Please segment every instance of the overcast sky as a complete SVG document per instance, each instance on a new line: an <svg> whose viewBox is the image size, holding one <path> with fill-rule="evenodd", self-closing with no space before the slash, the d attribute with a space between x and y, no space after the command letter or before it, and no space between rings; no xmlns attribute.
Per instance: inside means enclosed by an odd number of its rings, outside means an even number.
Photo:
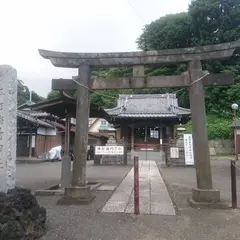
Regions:
<svg viewBox="0 0 240 240"><path fill-rule="evenodd" d="M17 69L19 79L23 80L26 85L32 90L45 97L51 89L51 78L70 78L78 72L74 69L63 69L54 67L49 60L43 59L38 53L39 48L43 49L61 51L86 52L102 52L125 51L132 51L137 50L136 40L141 33L143 26L160 17L170 13L174 13L186 11L190 0L82 0L1 0L0 29L1 29L0 44L0 64L8 64Z"/></svg>

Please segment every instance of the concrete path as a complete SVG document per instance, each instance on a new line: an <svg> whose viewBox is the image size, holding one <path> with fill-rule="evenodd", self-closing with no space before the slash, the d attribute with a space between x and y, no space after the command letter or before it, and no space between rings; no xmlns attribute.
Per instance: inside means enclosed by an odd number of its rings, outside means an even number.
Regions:
<svg viewBox="0 0 240 240"><path fill-rule="evenodd" d="M155 161L139 161L140 170L139 173L140 197L140 214L148 214L171 215L175 215L175 211L170 197L168 191L156 165ZM121 183L105 205L102 210L102 212L113 212L130 213L134 213L134 202L133 183L134 173L133 167L131 170Z"/></svg>

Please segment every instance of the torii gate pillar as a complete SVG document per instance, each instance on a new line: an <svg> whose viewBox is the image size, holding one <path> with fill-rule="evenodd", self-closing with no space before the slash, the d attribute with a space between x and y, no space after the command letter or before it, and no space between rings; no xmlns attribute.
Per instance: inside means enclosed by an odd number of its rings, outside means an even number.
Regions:
<svg viewBox="0 0 240 240"><path fill-rule="evenodd" d="M191 205L197 205L197 203L215 203L220 202L220 191L212 188L212 178L210 162L210 158L208 144L208 138L207 133L206 122L205 103L203 86L202 81L195 81L202 77L202 66L200 60L194 60L188 63L188 67L190 83L189 95L190 101L192 122L193 140L194 157L195 161L197 182L197 188L193 189L192 199L189 200Z"/></svg>
<svg viewBox="0 0 240 240"><path fill-rule="evenodd" d="M69 204L73 203L76 204L87 203L94 199L94 197L91 192L90 186L86 184L86 161L87 157L88 135L88 124L89 120L90 100L89 87L90 77L91 73L89 65L80 65L78 71L78 76L77 80L79 84L77 87L77 95L76 118L76 128L75 132L74 153L73 167L72 182L70 187L65 188L65 193L64 197L58 201L58 204Z"/></svg>

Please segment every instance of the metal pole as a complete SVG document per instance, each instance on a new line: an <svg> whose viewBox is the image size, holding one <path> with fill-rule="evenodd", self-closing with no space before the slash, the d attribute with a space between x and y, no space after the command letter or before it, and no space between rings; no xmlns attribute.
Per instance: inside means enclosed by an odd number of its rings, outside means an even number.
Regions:
<svg viewBox="0 0 240 240"><path fill-rule="evenodd" d="M231 172L231 184L232 200L232 207L233 209L237 208L237 195L236 180L236 174L235 161L231 160L231 166L230 164Z"/></svg>
<svg viewBox="0 0 240 240"><path fill-rule="evenodd" d="M238 146L237 131L237 122L236 109L233 110L234 114L234 133L235 147L235 158L237 162L238 160Z"/></svg>
<svg viewBox="0 0 240 240"><path fill-rule="evenodd" d="M134 157L134 214L138 214L140 213L139 206L139 158L135 156Z"/></svg>

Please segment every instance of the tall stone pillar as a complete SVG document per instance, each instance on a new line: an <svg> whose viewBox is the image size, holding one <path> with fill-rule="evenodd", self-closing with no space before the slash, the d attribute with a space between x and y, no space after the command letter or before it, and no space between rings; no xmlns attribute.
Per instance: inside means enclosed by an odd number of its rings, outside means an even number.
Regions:
<svg viewBox="0 0 240 240"><path fill-rule="evenodd" d="M189 63L189 70L190 84L191 84L189 92L191 111L192 123L193 143L193 147L195 160L197 183L197 188L193 189L193 193L192 200L196 202L220 202L220 191L212 189L212 179L209 153L207 132L206 123L205 102L204 97L204 93L202 81L195 81L202 76L202 68L200 60L196 60Z"/></svg>
<svg viewBox="0 0 240 240"><path fill-rule="evenodd" d="M83 65L79 67L78 82L82 85L77 85L77 95L76 118L76 124L75 137L74 148L75 146L74 155L73 167L72 180L72 186L65 189L65 195L64 199L60 200L59 203L69 203L70 204L75 203L77 204L90 202L93 198L92 194L91 196L90 186L86 185L86 165L87 157L88 135L89 114L90 106L89 81L90 79L90 67L87 65Z"/></svg>
<svg viewBox="0 0 240 240"><path fill-rule="evenodd" d="M17 73L15 69L10 66L5 65L1 65L0 68L0 191L7 192L7 190L15 187L16 171L16 139L17 131L16 133L17 107Z"/></svg>
<svg viewBox="0 0 240 240"><path fill-rule="evenodd" d="M86 164L87 156L88 134L89 115L90 103L90 97L88 87L89 87L90 71L90 67L86 65L79 66L79 71L78 82L82 84L77 86L77 99L76 118L76 122L75 141L74 146L75 146L73 167L72 186L85 186L86 182Z"/></svg>

